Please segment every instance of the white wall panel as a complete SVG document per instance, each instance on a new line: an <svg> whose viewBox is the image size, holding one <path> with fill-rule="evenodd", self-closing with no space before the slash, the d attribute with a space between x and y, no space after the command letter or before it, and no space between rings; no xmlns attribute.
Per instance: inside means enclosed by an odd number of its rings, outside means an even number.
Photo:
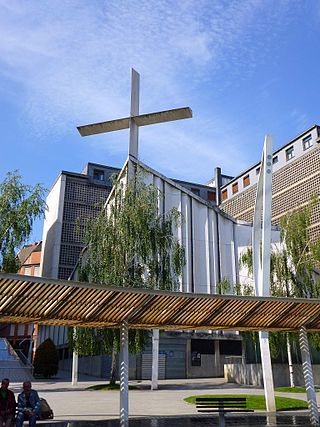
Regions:
<svg viewBox="0 0 320 427"><path fill-rule="evenodd" d="M194 272L194 292L199 293L206 293L210 292L209 261L209 251L208 247L209 243L208 228L208 210L206 204L201 204L196 199L192 199L192 215L193 237L193 250Z"/></svg>
<svg viewBox="0 0 320 427"><path fill-rule="evenodd" d="M163 198L160 202L162 211L166 212L175 207L182 213L182 224L174 233L184 247L186 260L179 289L184 292L215 293L217 283L224 278L229 278L232 290L234 284L240 281L244 272L239 273L238 262L241 253L251 242L251 224L236 221L223 213L217 208L210 205L183 187L144 165L147 171L145 178L146 183L152 183L158 187L163 194ZM280 238L276 230L272 235L276 241Z"/></svg>
<svg viewBox="0 0 320 427"><path fill-rule="evenodd" d="M40 267L41 276L52 278L58 278L58 268L60 252L61 241L62 223L64 203L64 199L66 180L66 175L60 175L49 194L46 201L48 208L45 213L45 217L43 230L42 247Z"/></svg>
<svg viewBox="0 0 320 427"><path fill-rule="evenodd" d="M181 198L182 227L182 239L181 241L185 251L185 255L186 263L183 269L182 280L182 285L181 292L193 292L193 283L192 260L193 255L192 250L192 241L191 218L191 200L186 193L182 193Z"/></svg>

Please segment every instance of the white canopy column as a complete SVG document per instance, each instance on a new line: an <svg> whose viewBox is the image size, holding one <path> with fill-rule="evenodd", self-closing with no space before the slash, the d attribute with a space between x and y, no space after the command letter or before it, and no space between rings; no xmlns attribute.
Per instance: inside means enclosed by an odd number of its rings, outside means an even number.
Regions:
<svg viewBox="0 0 320 427"><path fill-rule="evenodd" d="M128 323L126 319L121 323L120 334L120 427L129 427L129 396L128 392L129 368L129 363L128 340Z"/></svg>

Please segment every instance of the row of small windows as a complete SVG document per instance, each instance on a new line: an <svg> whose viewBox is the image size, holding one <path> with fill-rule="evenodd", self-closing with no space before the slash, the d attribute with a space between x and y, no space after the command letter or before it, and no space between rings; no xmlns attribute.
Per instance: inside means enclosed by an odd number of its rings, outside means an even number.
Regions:
<svg viewBox="0 0 320 427"><path fill-rule="evenodd" d="M306 137L302 139L302 146L304 151L310 148L313 144L312 138L311 134ZM287 161L293 159L295 155L294 150L294 146L291 146L285 150L286 160ZM250 185L250 177L248 173L247 175L243 177L243 188L244 188ZM232 193L233 195L237 193L239 191L239 187L238 182L235 182L232 186ZM228 194L227 189L226 189L222 191L222 201L223 201L227 200L228 196ZM273 157L273 164L277 164L279 160L277 155ZM259 175L260 171L260 166L256 168L256 175Z"/></svg>

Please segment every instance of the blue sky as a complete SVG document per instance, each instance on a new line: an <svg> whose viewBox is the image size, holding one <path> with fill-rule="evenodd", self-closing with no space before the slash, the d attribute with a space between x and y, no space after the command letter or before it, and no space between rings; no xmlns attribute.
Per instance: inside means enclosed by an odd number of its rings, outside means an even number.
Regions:
<svg viewBox="0 0 320 427"><path fill-rule="evenodd" d="M193 119L142 128L140 132L140 159L170 177L205 183L212 177L214 168L219 165L224 173L234 175L259 160L265 133L272 133L275 149L315 123L320 123L318 94L319 90L320 2L316 0L243 0L239 1L187 0L105 0L37 0L0 0L0 118L1 134L0 179L9 171L18 169L27 183L41 182L49 189L61 170L81 171L88 161L121 167L127 156L128 132L124 131L81 139L76 130L77 125L128 116L130 100L130 68L134 67L141 75L140 112L144 113L190 105L194 115ZM38 223L32 238L41 239L41 227Z"/></svg>

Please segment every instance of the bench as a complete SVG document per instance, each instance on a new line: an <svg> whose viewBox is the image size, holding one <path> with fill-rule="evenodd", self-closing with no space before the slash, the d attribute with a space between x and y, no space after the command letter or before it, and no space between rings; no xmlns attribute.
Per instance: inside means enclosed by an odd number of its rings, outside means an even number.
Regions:
<svg viewBox="0 0 320 427"><path fill-rule="evenodd" d="M247 409L247 399L244 397L197 397L196 400L196 407L198 412L219 413L219 427L225 427L225 414L229 412L253 412L253 410Z"/></svg>

